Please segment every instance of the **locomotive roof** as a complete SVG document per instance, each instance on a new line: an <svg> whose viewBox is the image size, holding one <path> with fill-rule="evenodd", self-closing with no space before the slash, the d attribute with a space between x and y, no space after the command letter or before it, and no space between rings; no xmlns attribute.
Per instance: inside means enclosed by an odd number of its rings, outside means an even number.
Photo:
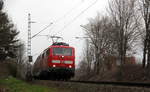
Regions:
<svg viewBox="0 0 150 92"><path fill-rule="evenodd" d="M67 48L75 48L71 46L69 46L57 45L51 45L49 48L53 47L51 48L55 47L53 48L57 47L56 48L58 47Z"/></svg>
<svg viewBox="0 0 150 92"><path fill-rule="evenodd" d="M62 42L57 42L53 43L50 47L46 48L43 52L44 52L51 47L66 47L69 48L67 47L71 48L75 48L70 46L69 45L69 44Z"/></svg>
<svg viewBox="0 0 150 92"><path fill-rule="evenodd" d="M69 46L69 44L62 42L56 42L51 45L53 46Z"/></svg>

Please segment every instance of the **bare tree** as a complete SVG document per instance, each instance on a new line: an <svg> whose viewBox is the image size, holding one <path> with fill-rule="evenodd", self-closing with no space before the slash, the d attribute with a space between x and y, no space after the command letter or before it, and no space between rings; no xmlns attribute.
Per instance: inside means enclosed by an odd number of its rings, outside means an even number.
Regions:
<svg viewBox="0 0 150 92"><path fill-rule="evenodd" d="M92 68L93 59L94 57L93 52L94 54L94 50L89 42L88 38L87 40L86 38L86 47L84 51L85 51L84 54L84 59L87 63L87 74L91 72Z"/></svg>
<svg viewBox="0 0 150 92"><path fill-rule="evenodd" d="M83 27L85 28L86 34L90 39L91 47L93 48L94 56L94 69L96 74L104 73L105 69L106 71L104 60L104 54L106 53L110 53L114 50L111 48L113 48L111 36L112 25L110 22L109 18L107 17L101 17L100 18L99 13L95 19L90 19L88 24L84 25ZM109 30L110 28L111 30Z"/></svg>
<svg viewBox="0 0 150 92"><path fill-rule="evenodd" d="M19 41L21 42L18 42L18 47L17 52L18 62L16 63L20 64L24 63L24 59L26 58L25 51L26 53L25 48L26 50L25 45L23 41Z"/></svg>
<svg viewBox="0 0 150 92"><path fill-rule="evenodd" d="M141 25L137 22L139 19L139 18L135 13L137 9L136 8L136 1L134 0L112 0L109 6L109 11L110 15L108 16L100 16L99 14L93 19L89 19L89 23L85 24L87 25L82 26L84 29L86 33L86 34L90 39L89 41L90 45L90 49L92 48L94 56L93 55L94 68L95 74L98 74L103 75L107 71L111 63L105 62L109 59L106 58L111 58L115 59L113 61L116 59L120 59L119 60L122 68L125 63L126 56L129 55L129 54L134 46L140 35L139 29L138 26ZM120 69L120 74L121 72L121 67Z"/></svg>
<svg viewBox="0 0 150 92"><path fill-rule="evenodd" d="M132 45L140 34L139 34L137 22L136 22L138 19L135 14L136 14L135 11L136 13L136 8L135 3L136 5L136 0L112 0L110 4L109 5L109 10L110 16L111 16L114 23L113 23L116 29L115 31L116 31L115 33L117 34L117 38L116 40L118 48L118 52L119 52L118 54L121 65L124 65L125 63L125 56L126 58L127 50L129 50L130 49Z"/></svg>
<svg viewBox="0 0 150 92"><path fill-rule="evenodd" d="M94 59L93 51L94 53L93 47L92 49L90 42L89 44L89 39L86 39L86 44L83 54L83 58L81 60L79 66L80 64L79 69L78 67L76 74L77 72L76 76L77 75L76 77L79 79L87 80L85 79L87 79L92 75L93 71L93 66L92 68L93 64L93 57Z"/></svg>
<svg viewBox="0 0 150 92"><path fill-rule="evenodd" d="M150 68L150 0L139 0L140 12L141 10L142 17L144 21L143 25L144 23L144 27L143 34L144 32L143 43L144 44L143 48L144 46L143 51L143 67L146 67L146 62L147 64L147 68Z"/></svg>

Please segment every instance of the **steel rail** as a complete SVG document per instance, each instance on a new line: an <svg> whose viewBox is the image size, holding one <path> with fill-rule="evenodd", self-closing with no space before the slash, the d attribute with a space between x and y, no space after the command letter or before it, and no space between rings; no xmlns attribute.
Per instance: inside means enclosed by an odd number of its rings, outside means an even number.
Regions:
<svg viewBox="0 0 150 92"><path fill-rule="evenodd" d="M91 84L105 85L111 85L116 86L120 86L133 87L139 87L150 88L150 83L138 82L118 82L104 81L76 81L72 80L67 82L78 83Z"/></svg>

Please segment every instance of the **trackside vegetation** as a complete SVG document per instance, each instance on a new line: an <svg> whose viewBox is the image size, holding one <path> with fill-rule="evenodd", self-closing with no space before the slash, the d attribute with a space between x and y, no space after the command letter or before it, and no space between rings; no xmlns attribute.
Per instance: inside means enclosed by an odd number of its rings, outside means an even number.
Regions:
<svg viewBox="0 0 150 92"><path fill-rule="evenodd" d="M17 78L9 77L8 78L2 79L0 79L0 90L3 92L3 91L6 92L61 92L59 89L47 87L42 86L38 85L35 85L29 84L21 80L15 79Z"/></svg>

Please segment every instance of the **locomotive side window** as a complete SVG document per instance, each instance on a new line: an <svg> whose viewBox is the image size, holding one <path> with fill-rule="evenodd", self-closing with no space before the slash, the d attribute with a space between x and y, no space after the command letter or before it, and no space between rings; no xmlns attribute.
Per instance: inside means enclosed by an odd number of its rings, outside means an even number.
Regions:
<svg viewBox="0 0 150 92"><path fill-rule="evenodd" d="M46 51L46 55L48 56L50 52L48 48Z"/></svg>
<svg viewBox="0 0 150 92"><path fill-rule="evenodd" d="M55 55L59 55L72 56L72 48L53 48L53 54Z"/></svg>
<svg viewBox="0 0 150 92"><path fill-rule="evenodd" d="M44 52L42 55L42 60L44 57Z"/></svg>

